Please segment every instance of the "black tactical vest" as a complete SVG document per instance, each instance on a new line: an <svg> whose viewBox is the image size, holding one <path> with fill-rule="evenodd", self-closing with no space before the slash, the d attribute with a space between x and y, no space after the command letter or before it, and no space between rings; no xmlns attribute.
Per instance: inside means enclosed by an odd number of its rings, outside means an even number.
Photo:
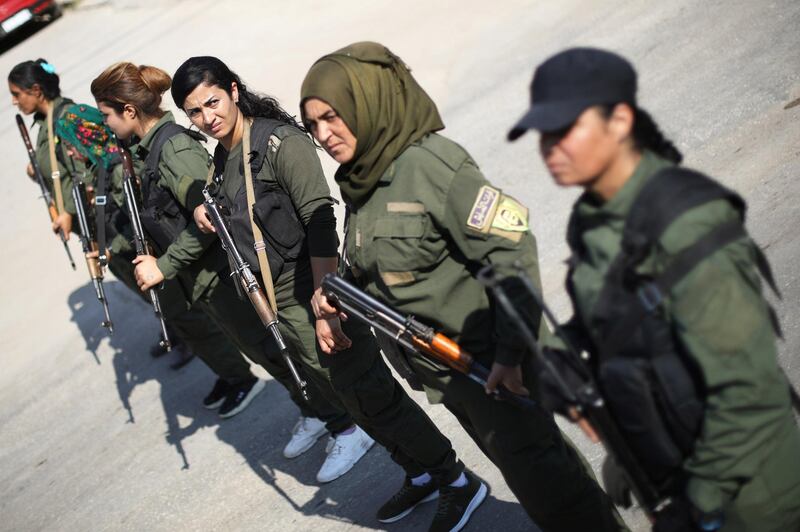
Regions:
<svg viewBox="0 0 800 532"><path fill-rule="evenodd" d="M255 203L253 207L253 217L264 238L266 251L273 281L283 272L292 270L300 258L307 256L307 246L304 228L296 212L290 196L276 183L268 183L256 178L266 161L268 170L275 176L267 156L270 138L275 129L286 124L273 119L255 118L251 128L251 139L250 167L253 175ZM226 196L219 187L213 187L214 196L223 208L231 234L239 251L255 273L260 271L247 203L244 169L244 158L249 154L243 154L239 170L244 179L232 199ZM219 144L214 155L215 181L221 182L228 154Z"/></svg>
<svg viewBox="0 0 800 532"><path fill-rule="evenodd" d="M680 466L690 453L702 427L706 395L699 368L677 339L672 322L661 304L674 285L705 258L733 241L748 237L743 226L745 204L741 197L702 174L677 167L670 167L660 171L643 187L625 221L620 253L611 264L592 315L600 323L598 336L586 334L580 340L594 354L593 370L609 409L625 438L650 478L665 492L678 490L684 481ZM671 223L689 209L717 199L728 200L740 214L740 220L719 226L675 256L665 270L655 278L644 278L636 273L637 266L650 255L656 242ZM753 242L760 273L774 289L774 283L767 260ZM568 276L568 291L574 293ZM779 332L773 311L773 324Z"/></svg>
<svg viewBox="0 0 800 532"><path fill-rule="evenodd" d="M197 140L205 141L205 137L200 133L189 130L174 122L167 122L155 134L149 151L145 161L145 167L141 180L141 190L143 205L140 214L141 223L153 241L159 255L164 253L169 246L186 227L193 222L193 213L183 207L171 191L158 185L160 178L158 167L164 144L171 138L179 134L184 133Z"/></svg>

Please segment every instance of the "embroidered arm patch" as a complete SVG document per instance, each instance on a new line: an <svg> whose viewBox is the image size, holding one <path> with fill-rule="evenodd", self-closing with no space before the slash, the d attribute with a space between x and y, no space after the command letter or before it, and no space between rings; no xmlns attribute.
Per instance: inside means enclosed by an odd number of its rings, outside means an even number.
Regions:
<svg viewBox="0 0 800 532"><path fill-rule="evenodd" d="M510 196L502 195L500 202L492 221L492 227L504 231L523 232L528 230L528 209L516 200Z"/></svg>
<svg viewBox="0 0 800 532"><path fill-rule="evenodd" d="M491 222L495 214L501 196L500 191L487 185L483 185L479 191L469 215L466 223L468 227L482 233L488 233L490 228Z"/></svg>

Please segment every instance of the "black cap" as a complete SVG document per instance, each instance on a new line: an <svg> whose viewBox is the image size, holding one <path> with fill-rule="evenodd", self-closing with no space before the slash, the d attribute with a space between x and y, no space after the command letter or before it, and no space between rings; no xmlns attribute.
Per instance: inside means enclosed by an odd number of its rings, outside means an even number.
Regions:
<svg viewBox="0 0 800 532"><path fill-rule="evenodd" d="M531 128L546 132L563 129L572 124L585 109L594 105L626 102L634 106L637 84L635 71L630 63L620 56L608 51L592 48L572 48L554 55L536 68L531 86L531 106L529 110L508 133L508 139L513 142Z"/></svg>

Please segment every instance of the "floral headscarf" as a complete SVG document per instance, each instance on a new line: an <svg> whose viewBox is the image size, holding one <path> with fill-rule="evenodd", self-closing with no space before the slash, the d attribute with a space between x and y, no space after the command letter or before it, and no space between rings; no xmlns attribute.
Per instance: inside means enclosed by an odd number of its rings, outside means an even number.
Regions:
<svg viewBox="0 0 800 532"><path fill-rule="evenodd" d="M111 131L104 123L102 114L94 107L84 104L75 104L67 108L58 121L56 126L57 134L63 141L71 145L96 165L109 169L112 165L112 159L119 150L116 140Z"/></svg>

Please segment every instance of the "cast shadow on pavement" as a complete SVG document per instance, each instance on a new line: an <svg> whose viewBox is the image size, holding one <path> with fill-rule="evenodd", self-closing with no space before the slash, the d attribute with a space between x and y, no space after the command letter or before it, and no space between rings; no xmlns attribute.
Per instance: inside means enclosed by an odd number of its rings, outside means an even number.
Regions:
<svg viewBox="0 0 800 532"><path fill-rule="evenodd" d="M275 381L269 378L263 391L243 412L228 420L221 420L216 413L202 408L201 401L213 384L213 374L197 359L177 372L169 368L171 355L156 360L149 355L150 347L158 341L158 326L150 307L118 281L109 278L105 285L115 332L111 337L100 325L103 313L90 282L73 292L67 300L75 322L96 362L101 363L98 349L103 338L108 336L120 402L126 413L128 423L135 423L136 417L131 402L131 396L136 386L152 380L158 381L166 424L165 442L175 447L180 461L175 466L182 470L192 466L183 446L184 440L203 428L217 426L217 437L234 448L245 460L248 466L294 510L302 514L382 530L427 530L436 510L436 503L425 504L397 523L385 525L375 520L375 512L402 484L403 470L391 461L387 452L376 444L349 473L328 484L320 485L315 477L325 458L326 436L299 458L290 460L283 457L282 451L300 414L285 389ZM532 525L518 504L497 500L490 495L474 515L467 530L528 530ZM310 499L299 501L291 494L293 482L319 487Z"/></svg>
<svg viewBox="0 0 800 532"><path fill-rule="evenodd" d="M193 362L183 369L176 372L169 367L173 354L155 360L150 354L150 349L159 341L159 328L150 306L146 304L119 281L107 278L104 284L115 332L112 336L100 324L103 318L102 308L90 282L70 294L68 304L72 312L72 321L76 323L86 343L86 348L94 357L97 364L101 364L98 349L102 340L108 338L119 398L127 417L126 423L135 423L136 418L130 399L135 387L151 380L158 381L167 428L165 439L169 444L174 446L181 459L183 469L188 469L190 465L182 444L182 440L204 427L215 425L218 421L216 414L204 411L199 401L195 402L191 392L198 387L203 391L211 386L208 381L212 380L201 362ZM181 427L180 418L188 418L192 420L188 426Z"/></svg>
<svg viewBox="0 0 800 532"><path fill-rule="evenodd" d="M289 508L308 516L320 516L326 519L378 530L401 531L424 531L428 529L436 509L435 502L423 505L397 523L387 525L378 522L375 517L376 510L393 495L402 484L404 471L390 459L385 449L377 444L345 475L328 484L319 484L315 477L326 456L324 452L327 436L322 437L314 447L301 456L291 460L283 457L282 450L291 435L291 430L299 415L297 408L290 400L287 392L275 380L269 380L265 389L250 407L232 419L221 422L216 430L219 439L235 448L255 473L283 499ZM467 530L530 530L533 526L519 504L497 500L490 495L474 515ZM300 501L290 493L292 482L319 487L311 499Z"/></svg>

